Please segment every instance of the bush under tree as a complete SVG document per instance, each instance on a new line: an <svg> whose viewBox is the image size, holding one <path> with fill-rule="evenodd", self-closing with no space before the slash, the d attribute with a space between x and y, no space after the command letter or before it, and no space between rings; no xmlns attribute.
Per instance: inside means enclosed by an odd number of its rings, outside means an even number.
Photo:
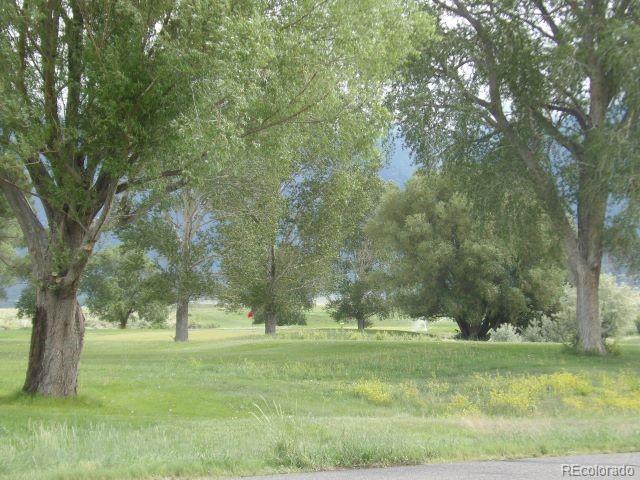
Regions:
<svg viewBox="0 0 640 480"><path fill-rule="evenodd" d="M604 339L617 336L631 331L637 318L637 313L640 309L640 292L629 285L618 283L613 275L603 274L601 279L599 291L600 307L600 317L602 321L602 338ZM555 314L541 317L522 329L522 335L525 341L574 343L577 338L578 330L576 313L575 288L567 284L560 299L559 309Z"/></svg>

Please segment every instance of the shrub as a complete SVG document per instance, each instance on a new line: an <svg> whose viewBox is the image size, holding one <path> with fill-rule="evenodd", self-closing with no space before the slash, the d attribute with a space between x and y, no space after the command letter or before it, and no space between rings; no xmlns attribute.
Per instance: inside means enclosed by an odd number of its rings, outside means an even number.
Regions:
<svg viewBox="0 0 640 480"><path fill-rule="evenodd" d="M640 306L640 293L629 285L616 283L615 277L606 274L601 276L600 291L600 310L602 325L602 335L604 339L616 336L630 330L634 322L634 317ZM524 340L534 342L551 342L570 343L577 337L576 303L576 292L574 287L566 285L560 300L560 305L557 313L552 316L543 316L529 324L521 333Z"/></svg>
<svg viewBox="0 0 640 480"><path fill-rule="evenodd" d="M614 276L610 275L603 275L600 282L600 311L604 338L613 337L626 332L632 328L637 312L640 307L640 292L629 285L617 283Z"/></svg>
<svg viewBox="0 0 640 480"><path fill-rule="evenodd" d="M637 317L635 321L635 326L638 334L640 334L640 316Z"/></svg>
<svg viewBox="0 0 640 480"><path fill-rule="evenodd" d="M503 324L496 329L492 331L490 337L490 341L505 342L521 342L522 338L517 332L514 326L507 324Z"/></svg>
<svg viewBox="0 0 640 480"><path fill-rule="evenodd" d="M522 331L522 340L529 342L543 342L566 343L572 341L576 333L575 321L572 317L564 316L551 316L544 315L535 320Z"/></svg>

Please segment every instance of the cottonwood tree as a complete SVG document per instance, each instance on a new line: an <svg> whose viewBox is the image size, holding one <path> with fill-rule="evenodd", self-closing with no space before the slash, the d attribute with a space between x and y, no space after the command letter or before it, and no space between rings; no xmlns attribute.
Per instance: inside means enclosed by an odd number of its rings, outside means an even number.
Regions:
<svg viewBox="0 0 640 480"><path fill-rule="evenodd" d="M217 248L221 259L220 271L224 288L219 297L228 306L243 306L263 312L265 319L265 334L275 334L279 314L307 308L317 295L328 289L332 267L339 254L344 241L353 231L363 214L362 205L377 179L377 162L358 161L346 162L324 157L314 158L314 162L302 155L302 161L293 163L288 170L280 169L247 182L251 186L243 194L242 209L222 219L219 226L219 244Z"/></svg>
<svg viewBox="0 0 640 480"><path fill-rule="evenodd" d="M216 221L211 212L211 205L206 195L191 187L185 187L167 197L121 231L120 236L126 246L145 249L151 252L156 260L156 269L162 272L161 284L165 286L165 293L168 300L176 305L176 328L175 341L183 342L188 340L188 318L189 302L203 296L212 296L216 288L215 263L217 258L214 249L214 244L216 237Z"/></svg>
<svg viewBox="0 0 640 480"><path fill-rule="evenodd" d="M531 0L520 2L490 1L432 0L419 3L438 18L439 42L425 42L404 69L404 77L395 90L395 105L400 115L403 134L422 164L429 165L460 160L473 151L507 150L519 169L521 177L527 179L559 234L577 291L579 350L603 354L598 301L598 289L603 251L608 236L607 225L618 225L617 233L637 237L639 188L635 179L640 169L638 157L639 66L640 14L636 2L624 0L589 0L584 2ZM610 240L615 246L628 244L614 236Z"/></svg>
<svg viewBox="0 0 640 480"><path fill-rule="evenodd" d="M388 128L390 116L384 105L385 87L397 65L407 55L409 33L424 24L422 16L412 17L400 2L373 1L313 3L313 7L294 23L329 36L313 34L301 40L286 34L280 41L287 46L285 57L293 52L309 61L292 68L285 62L284 82L267 86L269 95L262 106L263 125L274 127L266 131L257 125L255 140L240 153L227 173L235 179L232 190L219 188L216 211L220 218L218 247L223 288L219 298L229 306L243 306L264 311L266 333L275 333L278 313L304 308L316 294L326 288L331 265L338 255L339 248L351 229L359 222L363 211L358 199L368 194L369 185L381 164L376 144ZM283 116L272 108L276 99L292 91L297 93L292 101L301 106L287 117L290 121L285 125L272 119ZM327 55L310 54L318 49L325 51L327 37L336 48Z"/></svg>
<svg viewBox="0 0 640 480"><path fill-rule="evenodd" d="M554 261L552 237L548 236L519 248L500 235L493 219L486 212L482 212L462 193L453 189L451 180L444 175L427 175L417 174L408 181L405 190L392 186L384 196L378 211L366 228L378 250L386 251L389 257L385 265L387 289L398 309L415 318L436 316L453 318L458 324L462 339L486 339L489 330L504 323L523 324L540 312L550 313L557 304L563 285L563 272Z"/></svg>
<svg viewBox="0 0 640 480"><path fill-rule="evenodd" d="M149 151L162 136L187 100L185 96L189 75L180 54L169 46L174 36L170 27L174 20L175 2L110 2L99 4L73 1L19 2L3 1L0 6L0 87L3 103L0 113L0 144L2 159L0 170L0 188L21 228L27 244L36 287L36 307L25 389L29 393L62 396L76 394L78 364L83 342L84 318L76 297L80 278L117 195L131 182L141 178L143 169L154 161ZM30 202L31 194L42 207L43 215L39 215Z"/></svg>
<svg viewBox="0 0 640 480"><path fill-rule="evenodd" d="M167 288L159 270L142 249L131 249L123 245L103 249L91 258L81 282L80 292L86 295L86 305L91 313L97 316L102 320L115 323L122 329L126 328L131 317L135 313L141 321L154 325L162 325L166 320L168 311Z"/></svg>
<svg viewBox="0 0 640 480"><path fill-rule="evenodd" d="M2 2L0 53L2 72L0 84L4 100L0 112L2 160L0 186L26 238L36 287L36 306L25 392L61 396L76 394L77 374L84 330L84 317L76 299L78 284L93 249L110 216L127 192L143 190L148 182L160 177L168 178L205 163L202 156L186 165L167 160L176 149L174 143L182 133L176 122L187 123L206 84L208 97L217 94L221 99L258 83L256 76L245 75L265 59L259 55L247 55L246 44L274 26L254 24L253 15L263 14L248 3L233 7L215 2L114 2L97 4L75 1ZM219 127L216 140L236 135L239 130L230 128L240 116L242 129L246 120L239 107L213 113ZM32 208L31 195L42 209Z"/></svg>

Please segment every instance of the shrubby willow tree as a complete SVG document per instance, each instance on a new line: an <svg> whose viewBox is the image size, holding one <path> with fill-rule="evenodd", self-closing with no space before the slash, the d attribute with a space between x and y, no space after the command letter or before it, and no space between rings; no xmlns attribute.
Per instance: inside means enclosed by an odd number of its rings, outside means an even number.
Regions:
<svg viewBox="0 0 640 480"><path fill-rule="evenodd" d="M639 127L640 84L637 80L640 61L640 12L635 2L623 0L573 2L567 1L526 0L522 2L496 1L429 0L420 3L437 17L439 42L426 41L403 69L404 77L395 88L395 105L400 116L403 134L421 162L427 165L457 161L474 151L506 150L519 167L521 177L527 179L560 236L577 291L578 347L585 352L603 353L598 298L598 287L605 239L615 246L630 244L628 239L615 238L617 233L637 237L639 190L636 179L640 171L638 149ZM609 224L617 228L606 231Z"/></svg>
<svg viewBox="0 0 640 480"><path fill-rule="evenodd" d="M124 228L119 234L125 245L134 248L142 248L151 251L156 259L156 268L162 272L162 278L158 280L169 302L176 304L176 328L175 341L183 342L188 340L188 316L189 302L203 296L212 296L216 287L214 242L216 237L215 219L211 212L210 200L202 192L190 187L184 187L177 192L171 194Z"/></svg>
<svg viewBox="0 0 640 480"><path fill-rule="evenodd" d="M442 174L415 175L408 182L404 191L394 186L385 194L377 213L366 228L377 249L388 252L389 257L386 263L387 289L398 308L412 317L451 317L458 323L461 337L467 339L486 339L489 330L505 323L525 324L539 313L549 313L557 304L563 285L563 273L553 260L553 246L550 237L529 246L536 254L523 254L528 248L518 248L501 235L490 215L480 211L463 193L454 190L451 180Z"/></svg>
<svg viewBox="0 0 640 480"><path fill-rule="evenodd" d="M109 247L99 252L92 257L81 280L80 291L87 296L86 305L91 313L97 316L102 320L115 323L122 329L126 328L131 317L135 313L141 321L154 325L162 325L166 321L168 308L167 293L161 278L161 272L142 249L131 249L121 245L115 247Z"/></svg>

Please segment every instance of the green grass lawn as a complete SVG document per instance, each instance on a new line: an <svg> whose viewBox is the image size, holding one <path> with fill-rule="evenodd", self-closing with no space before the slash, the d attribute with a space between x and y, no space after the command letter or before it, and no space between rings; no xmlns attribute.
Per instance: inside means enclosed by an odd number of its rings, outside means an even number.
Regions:
<svg viewBox="0 0 640 480"><path fill-rule="evenodd" d="M80 395L77 399L59 400L26 397L18 393L25 373L29 336L27 329L0 330L0 478L164 478L230 475L472 459L505 458L549 454L640 450L640 345L634 341L620 344L621 355L603 358L574 355L559 344L508 344L439 340L427 335L376 331L365 335L346 329L325 329L336 324L325 318L310 319L310 327L282 329L278 339L263 338L260 327L251 328L244 314L224 319L227 314L195 309L193 314L214 317L220 328L192 330L189 344L174 344L171 330L88 330L80 375ZM391 325L387 327L398 331L411 325ZM441 325L437 328L451 332L451 325Z"/></svg>
<svg viewBox="0 0 640 480"><path fill-rule="evenodd" d="M209 304L191 304L189 314L190 322L193 326L201 328L219 328L252 329L264 330L264 325L252 325L251 319L247 318L248 311L236 312L228 312ZM333 328L356 329L355 323L339 323L332 319L326 309L320 305L306 313L307 328ZM410 331L414 329L414 322L407 317L399 316L392 316L383 320L372 318L371 330L388 329ZM451 320L443 319L429 324L428 332L441 337L452 337L457 328L456 324Z"/></svg>

